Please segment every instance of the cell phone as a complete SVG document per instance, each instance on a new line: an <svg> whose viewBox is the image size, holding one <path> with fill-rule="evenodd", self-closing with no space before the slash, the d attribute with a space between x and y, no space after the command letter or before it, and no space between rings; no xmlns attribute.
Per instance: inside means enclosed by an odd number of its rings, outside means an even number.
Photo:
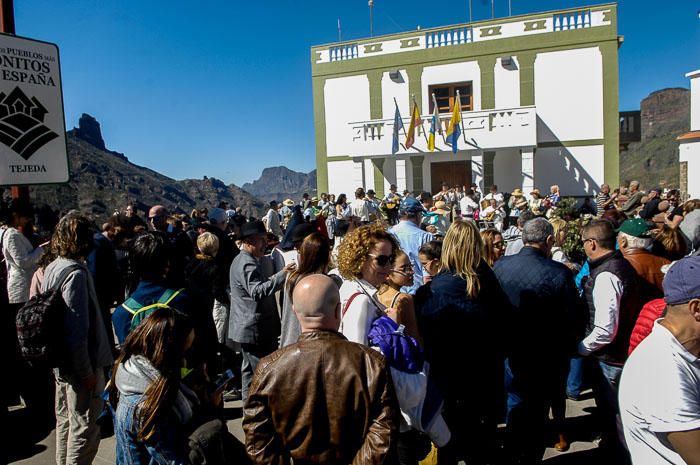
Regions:
<svg viewBox="0 0 700 465"><path fill-rule="evenodd" d="M216 378L214 392L217 393L223 391L230 381L234 378L234 374L231 369L228 369Z"/></svg>

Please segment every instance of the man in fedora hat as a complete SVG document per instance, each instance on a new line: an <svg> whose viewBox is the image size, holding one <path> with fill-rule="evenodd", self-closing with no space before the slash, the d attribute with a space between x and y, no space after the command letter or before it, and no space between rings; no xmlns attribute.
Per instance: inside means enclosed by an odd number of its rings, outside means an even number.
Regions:
<svg viewBox="0 0 700 465"><path fill-rule="evenodd" d="M253 373L261 358L277 350L277 340L280 334L280 322L274 293L282 289L288 272L295 269L296 265L291 263L275 274L271 275L261 266L260 259L264 256L268 244L266 227L262 221L258 220L242 224L239 236L241 243L241 252L234 260L230 268L231 314L229 325L229 338L241 344L242 360L241 376L242 388L242 400L246 400Z"/></svg>

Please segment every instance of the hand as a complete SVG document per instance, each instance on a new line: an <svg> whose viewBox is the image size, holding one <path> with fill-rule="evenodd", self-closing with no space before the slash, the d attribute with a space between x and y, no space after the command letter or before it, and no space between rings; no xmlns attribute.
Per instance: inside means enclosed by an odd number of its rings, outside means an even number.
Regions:
<svg viewBox="0 0 700 465"><path fill-rule="evenodd" d="M438 233L437 232L437 228L433 225L430 225L426 226L426 231L432 234Z"/></svg>
<svg viewBox="0 0 700 465"><path fill-rule="evenodd" d="M297 267L296 263L289 263L284 267L282 271L289 273L295 271Z"/></svg>
<svg viewBox="0 0 700 465"><path fill-rule="evenodd" d="M95 388L97 379L95 374L92 374L80 380L80 384L82 388L89 391L93 391Z"/></svg>

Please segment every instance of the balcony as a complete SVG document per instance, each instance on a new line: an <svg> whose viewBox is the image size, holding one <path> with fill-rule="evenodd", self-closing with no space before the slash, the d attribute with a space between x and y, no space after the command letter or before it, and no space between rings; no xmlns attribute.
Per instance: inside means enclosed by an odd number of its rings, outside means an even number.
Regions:
<svg viewBox="0 0 700 465"><path fill-rule="evenodd" d="M628 145L633 142L641 142L641 113L638 111L624 111L619 113L620 127L619 137L620 147L622 151L627 150Z"/></svg>
<svg viewBox="0 0 700 465"><path fill-rule="evenodd" d="M534 106L467 112L462 113L462 123L463 131L458 143L458 150L492 150L509 147L533 147L537 145L536 110ZM347 144L349 153L354 157L374 157L391 155L394 122L393 118L348 123L351 130L351 141ZM412 155L429 152L427 144L432 115L421 115L422 124L417 126L414 146L409 149L404 148L406 137L403 131L399 132L400 148L396 155ZM444 139L452 114L440 114L441 134L436 135L435 151L452 151L451 147ZM403 118L404 129L408 130L410 119Z"/></svg>

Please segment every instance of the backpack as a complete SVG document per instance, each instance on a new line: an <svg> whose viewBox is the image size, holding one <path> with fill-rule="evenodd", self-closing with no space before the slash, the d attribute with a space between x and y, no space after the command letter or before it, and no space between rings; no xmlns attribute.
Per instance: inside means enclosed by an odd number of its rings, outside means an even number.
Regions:
<svg viewBox="0 0 700 465"><path fill-rule="evenodd" d="M78 265L72 265L67 267L62 271L53 287L44 292L34 296L18 310L15 321L20 352L23 359L31 365L39 365L53 367L59 367L65 362L66 352L63 329L65 313L68 307L63 299L61 288L70 273L82 267Z"/></svg>
<svg viewBox="0 0 700 465"><path fill-rule="evenodd" d="M131 332L157 308L169 308L169 303L184 290L184 288L178 290L166 289L155 304L144 306L133 298L128 298L121 306L128 311L132 315L130 327Z"/></svg>
<svg viewBox="0 0 700 465"><path fill-rule="evenodd" d="M381 315L372 321L368 334L368 346L379 348L387 361L389 366L398 370L409 373L418 373L423 369L424 361L423 352L415 338L405 334L404 331L405 327L397 323L386 315ZM343 309L342 315L344 315L352 302L360 294L359 292L350 296Z"/></svg>

